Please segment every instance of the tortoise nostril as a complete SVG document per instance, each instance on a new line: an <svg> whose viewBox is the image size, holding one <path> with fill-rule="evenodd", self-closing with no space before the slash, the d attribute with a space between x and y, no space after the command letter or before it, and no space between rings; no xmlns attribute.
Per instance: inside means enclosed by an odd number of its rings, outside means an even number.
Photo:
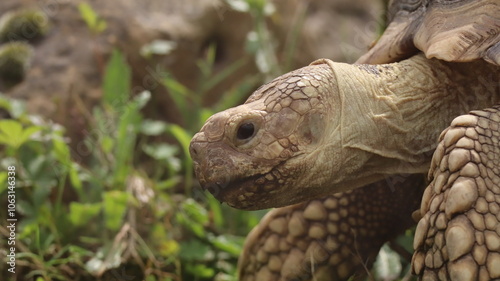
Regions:
<svg viewBox="0 0 500 281"><path fill-rule="evenodd" d="M200 144L196 142L192 142L189 147L189 151L191 155L192 158L197 157L199 155L200 151Z"/></svg>

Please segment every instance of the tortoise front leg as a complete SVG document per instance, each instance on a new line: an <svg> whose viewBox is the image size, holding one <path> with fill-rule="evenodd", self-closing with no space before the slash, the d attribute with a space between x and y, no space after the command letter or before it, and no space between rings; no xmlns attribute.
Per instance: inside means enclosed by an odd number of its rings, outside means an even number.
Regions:
<svg viewBox="0 0 500 281"><path fill-rule="evenodd" d="M500 276L500 132L500 106L480 111L474 111L467 115L457 117L447 129L440 135L440 142L433 158L429 174L433 179L424 194L421 207L422 218L418 224L414 242L415 253L413 259L413 271L425 280L498 280Z"/></svg>
<svg viewBox="0 0 500 281"><path fill-rule="evenodd" d="M305 203L271 210L248 236L243 253L239 261L240 281L317 280L348 280L352 275L363 276L372 264L381 246L414 223L410 214L418 208L424 185L423 175L407 175L381 181L361 188Z"/></svg>

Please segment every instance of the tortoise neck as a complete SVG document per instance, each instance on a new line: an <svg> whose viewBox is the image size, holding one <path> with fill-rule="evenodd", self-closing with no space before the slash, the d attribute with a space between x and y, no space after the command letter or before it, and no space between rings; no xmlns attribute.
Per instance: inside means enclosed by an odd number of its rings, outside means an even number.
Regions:
<svg viewBox="0 0 500 281"><path fill-rule="evenodd" d="M337 82L334 90L338 96L331 109L332 126L330 138L333 142L325 151L333 161L333 177L326 182L340 185L332 189L336 191L351 189L374 181L388 175L398 173L422 173L427 171L440 134L454 118L471 110L484 108L498 103L500 99L499 67L480 61L469 63L449 63L437 60L429 60L420 54L402 62L382 65L352 65L328 62Z"/></svg>

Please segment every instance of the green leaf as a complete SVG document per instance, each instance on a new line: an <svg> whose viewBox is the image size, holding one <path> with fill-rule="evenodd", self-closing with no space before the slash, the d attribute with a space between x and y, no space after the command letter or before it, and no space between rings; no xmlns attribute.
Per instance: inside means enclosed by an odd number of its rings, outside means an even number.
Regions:
<svg viewBox="0 0 500 281"><path fill-rule="evenodd" d="M153 40L152 42L148 44L143 46L140 51L141 56L146 57L144 58L149 58L153 55L166 55L170 53L177 47L177 43L175 41L165 40Z"/></svg>
<svg viewBox="0 0 500 281"><path fill-rule="evenodd" d="M33 134L41 130L43 128L36 126L32 126L25 128L22 133L21 138L21 145L27 141Z"/></svg>
<svg viewBox="0 0 500 281"><path fill-rule="evenodd" d="M157 136L165 132L167 125L165 122L156 120L144 120L141 125L140 128L141 133L145 135L152 136Z"/></svg>
<svg viewBox="0 0 500 281"><path fill-rule="evenodd" d="M6 171L1 171L0 174L0 196L6 189L7 191L8 186L6 182L7 182L8 175Z"/></svg>
<svg viewBox="0 0 500 281"><path fill-rule="evenodd" d="M94 29L95 31L95 33L100 33L106 29L107 28L107 24L102 18L101 21L100 19Z"/></svg>
<svg viewBox="0 0 500 281"><path fill-rule="evenodd" d="M23 130L23 126L19 121L15 120L0 120L0 142L15 149L19 148L23 144L36 132L41 130L41 127L35 126L30 126Z"/></svg>
<svg viewBox="0 0 500 281"><path fill-rule="evenodd" d="M223 217L221 206L220 202L212 196L209 196L207 197L210 208L210 212L211 210L213 220L216 227L221 228L223 225L224 220Z"/></svg>
<svg viewBox="0 0 500 281"><path fill-rule="evenodd" d="M237 277L236 276L236 269L234 269L231 265L230 270L231 270L230 273L218 272L216 276L215 275L213 281L238 281Z"/></svg>
<svg viewBox="0 0 500 281"><path fill-rule="evenodd" d="M185 242L181 242L179 256L182 260L189 261L199 260L206 259L206 257L211 255L214 253L213 252L210 248L210 246L198 240L193 240Z"/></svg>
<svg viewBox="0 0 500 281"><path fill-rule="evenodd" d="M274 13L275 9L274 5L269 1L265 0L246 0L250 7L250 10L255 13L258 13L263 15L268 16Z"/></svg>
<svg viewBox="0 0 500 281"><path fill-rule="evenodd" d="M165 143L159 143L161 144L144 145L143 148L144 152L148 155L154 159L159 160L168 160L176 155L178 151L178 147L177 146Z"/></svg>
<svg viewBox="0 0 500 281"><path fill-rule="evenodd" d="M183 164L185 172L185 187L186 193L189 193L192 186L193 174L193 163L189 151L189 147L191 139L191 135L184 129L178 125L174 124L170 124L166 130L175 137L181 145L184 155L183 160Z"/></svg>
<svg viewBox="0 0 500 281"><path fill-rule="evenodd" d="M191 120L193 113L189 108L189 102L193 100L195 96L193 92L183 85L177 81L173 76L167 76L161 80L162 83L167 90L169 95L174 102L176 107L181 113L184 121L188 123L190 119Z"/></svg>
<svg viewBox="0 0 500 281"><path fill-rule="evenodd" d="M82 182L80 178L79 169L79 165L76 163L72 163L71 166L69 173L69 176L70 182L75 190L76 190L81 200L84 199L81 197L84 197L83 192L83 187Z"/></svg>
<svg viewBox="0 0 500 281"><path fill-rule="evenodd" d="M87 3L80 3L78 7L79 11L81 16L88 26L94 26L97 21L98 17L97 15L91 6Z"/></svg>
<svg viewBox="0 0 500 281"><path fill-rule="evenodd" d="M32 217L25 217L21 222L19 226L18 238L20 239L24 239L28 238L33 241L34 244L33 237L37 231L38 232L40 228L39 224L34 216L30 216Z"/></svg>
<svg viewBox="0 0 500 281"><path fill-rule="evenodd" d="M215 114L216 113L212 110L207 108L202 108L200 114L200 118L199 123L197 127L197 129L201 128L208 118ZM225 109L227 109L226 107ZM221 109L220 111L222 111Z"/></svg>
<svg viewBox="0 0 500 281"><path fill-rule="evenodd" d="M88 261L85 265L85 269L91 273L97 275L98 272L105 271L108 269L116 268L120 266L122 262L122 257L126 247L125 243L121 242L114 245L110 247L110 245L106 245L100 248L93 258Z"/></svg>
<svg viewBox="0 0 500 281"><path fill-rule="evenodd" d="M190 91L187 87L180 83L171 76L166 76L162 82L171 93L172 94L177 95L175 96L185 97L189 96L190 92Z"/></svg>
<svg viewBox="0 0 500 281"><path fill-rule="evenodd" d="M62 138L58 137L54 137L52 140L53 146L53 151L55 155L57 160L61 162L63 165L67 165L71 162L70 158L70 150L68 146L64 140Z"/></svg>
<svg viewBox="0 0 500 281"><path fill-rule="evenodd" d="M127 204L129 196L126 192L120 191L108 191L103 194L103 198L105 218L105 224L108 229L113 230L118 230L122 224L123 219L125 212L127 208Z"/></svg>
<svg viewBox="0 0 500 281"><path fill-rule="evenodd" d="M116 161L116 168L113 179L115 185L122 185L124 182L132 166L133 153L131 153L134 148L137 135L142 120L141 119L140 109L147 103L151 96L150 91L143 91L127 104L123 113L120 118L118 128L116 150L115 149Z"/></svg>
<svg viewBox="0 0 500 281"><path fill-rule="evenodd" d="M226 0L226 3L234 10L240 12L246 13L250 11L250 7L247 1L243 0Z"/></svg>
<svg viewBox="0 0 500 281"><path fill-rule="evenodd" d="M217 48L215 43L213 43L209 45L207 49L205 58L197 61L197 65L198 67L201 71L205 81L212 73L213 67L214 61L215 63L216 48Z"/></svg>
<svg viewBox="0 0 500 281"><path fill-rule="evenodd" d="M157 166L160 167L167 168L169 175L173 175L181 170L182 162L177 156L178 150L178 146L173 145L164 143L158 144L150 144L152 145L144 144L142 147L143 151L149 156L159 162Z"/></svg>
<svg viewBox="0 0 500 281"><path fill-rule="evenodd" d="M234 256L234 257L238 257L241 254L244 238L240 237L225 235L215 236L217 237L210 239L210 242L218 249L228 253Z"/></svg>
<svg viewBox="0 0 500 281"><path fill-rule="evenodd" d="M209 222L209 218L207 210L193 199L189 198L182 203L180 212L176 213L176 219L179 223L183 225L189 229L197 236L201 238L205 237L206 235L204 227Z"/></svg>
<svg viewBox="0 0 500 281"><path fill-rule="evenodd" d="M162 256L167 257L175 256L179 253L180 247L179 243L175 240L171 239L169 240L165 239L165 235L157 241L161 241L159 247L159 252Z"/></svg>
<svg viewBox="0 0 500 281"><path fill-rule="evenodd" d="M404 249L410 253L413 253L413 243L415 232L415 227L413 227L411 228L406 230L404 234L402 234L397 237L395 242L404 248Z"/></svg>
<svg viewBox="0 0 500 281"><path fill-rule="evenodd" d="M97 14L91 6L87 3L83 2L78 5L78 10L79 8L80 15L85 22L87 26L93 33L97 34L105 30L107 26L106 22L97 15Z"/></svg>
<svg viewBox="0 0 500 281"><path fill-rule="evenodd" d="M115 142L114 138L113 138L108 135L104 135L101 140L100 143L102 150L106 153L111 153L113 148L114 148Z"/></svg>
<svg viewBox="0 0 500 281"><path fill-rule="evenodd" d="M265 50L259 49L258 49L255 55L255 62L258 68L261 73L268 73L270 72L272 67L271 64L271 63L267 56L267 52Z"/></svg>
<svg viewBox="0 0 500 281"><path fill-rule="evenodd" d="M130 95L131 75L131 71L129 66L126 62L124 57L120 51L113 49L110 60L109 60L105 70L103 86L103 102L116 111L120 112L129 99Z"/></svg>
<svg viewBox="0 0 500 281"><path fill-rule="evenodd" d="M37 215L36 212L36 211L31 203L25 200L21 200L17 202L17 204L16 209L22 214L28 217L32 217Z"/></svg>
<svg viewBox="0 0 500 281"><path fill-rule="evenodd" d="M46 180L40 180L35 182L35 184L33 194L33 201L35 208L38 208L47 203L47 199L51 192L54 187L57 183L56 180L44 179Z"/></svg>
<svg viewBox="0 0 500 281"><path fill-rule="evenodd" d="M138 111L144 107L149 101L151 98L151 92L146 90L144 91L143 91L134 97L132 100L133 103L136 108L135 110Z"/></svg>
<svg viewBox="0 0 500 281"><path fill-rule="evenodd" d="M3 108L9 112L13 118L18 119L26 112L25 102L20 100L12 99L9 98L5 96L0 93L0 108Z"/></svg>
<svg viewBox="0 0 500 281"><path fill-rule="evenodd" d="M201 205L191 198L187 198L182 205L182 211L183 211L188 215L190 219L201 224L207 224L209 221L208 213L206 209Z"/></svg>
<svg viewBox="0 0 500 281"><path fill-rule="evenodd" d="M202 90L201 88L202 93L206 93L208 91L235 72L240 68L247 64L247 60L248 59L244 58L233 63L209 79L206 80L206 83L203 83Z"/></svg>
<svg viewBox="0 0 500 281"><path fill-rule="evenodd" d="M10 112L13 118L20 118L22 115L26 113L26 107L24 102L19 100L11 100L11 107Z"/></svg>
<svg viewBox="0 0 500 281"><path fill-rule="evenodd" d="M160 190L166 190L171 188L175 186L181 182L182 180L183 179L179 176L177 177L172 177L166 180L162 181L156 183L156 188Z"/></svg>
<svg viewBox="0 0 500 281"><path fill-rule="evenodd" d="M89 256L93 255L93 252L78 246L74 245L68 245L68 251L73 255L75 254L79 256Z"/></svg>
<svg viewBox="0 0 500 281"><path fill-rule="evenodd" d="M214 109L215 112L226 110L228 108L236 106L238 104L245 98L255 89L258 84L262 83L261 77L257 75L247 78L236 86L225 92L222 97L218 101ZM206 117L203 121L203 124L206 119Z"/></svg>
<svg viewBox="0 0 500 281"><path fill-rule="evenodd" d="M23 129L21 123L15 120L0 120L0 142L17 149L20 145L20 141L22 136Z"/></svg>
<svg viewBox="0 0 500 281"><path fill-rule="evenodd" d="M205 230L203 225L193 220L183 212L182 212L175 214L176 221L187 228L198 237L203 238L206 236Z"/></svg>
<svg viewBox="0 0 500 281"><path fill-rule="evenodd" d="M91 219L98 215L102 208L102 203L89 203L71 202L69 206L69 219L71 223L75 226L83 226L87 224Z"/></svg>
<svg viewBox="0 0 500 281"><path fill-rule="evenodd" d="M399 255L395 252L386 244L381 247L381 249L374 264L373 269L377 280L396 280L399 276L402 270L402 267Z"/></svg>
<svg viewBox="0 0 500 281"><path fill-rule="evenodd" d="M215 274L215 270L212 268L206 265L202 264L187 264L186 266L186 270L197 277L202 278L210 278L214 276Z"/></svg>
<svg viewBox="0 0 500 281"><path fill-rule="evenodd" d="M47 165L47 155L35 155L37 156L33 156L28 159L24 160L23 156L22 161L26 169L28 176L33 179L42 177L40 176L44 171L44 169ZM59 172L60 167L56 165L53 165L53 168L58 174Z"/></svg>
<svg viewBox="0 0 500 281"><path fill-rule="evenodd" d="M174 124L169 124L168 128L167 126L167 131L174 136L179 143L180 143L183 150L184 155L188 157L189 159L189 147L191 139L191 136L185 129L178 125Z"/></svg>

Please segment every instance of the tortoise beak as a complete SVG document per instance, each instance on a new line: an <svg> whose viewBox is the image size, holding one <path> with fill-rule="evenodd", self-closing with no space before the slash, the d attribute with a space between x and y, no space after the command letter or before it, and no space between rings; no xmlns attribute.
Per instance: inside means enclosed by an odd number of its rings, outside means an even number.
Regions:
<svg viewBox="0 0 500 281"><path fill-rule="evenodd" d="M195 176L199 181L202 188L209 191L211 193L220 201L226 201L223 195L225 188L226 190L232 180L230 171L234 170L234 163L228 155L227 150L223 144L219 143L211 143L207 141L203 132L200 132L195 135L192 140L189 148L191 157L193 161Z"/></svg>
<svg viewBox="0 0 500 281"><path fill-rule="evenodd" d="M232 153L227 144L220 142L211 142L207 141L203 132L195 134L190 145L190 154L193 160L194 170L196 176L202 188L209 191L219 202L224 202L233 207L241 209L259 209L258 203L263 203L263 198L267 193L262 191L263 187L262 184L258 184L258 179L264 176L260 174L247 175L241 172L253 162L243 154L235 152ZM240 159L238 162L234 158Z"/></svg>

